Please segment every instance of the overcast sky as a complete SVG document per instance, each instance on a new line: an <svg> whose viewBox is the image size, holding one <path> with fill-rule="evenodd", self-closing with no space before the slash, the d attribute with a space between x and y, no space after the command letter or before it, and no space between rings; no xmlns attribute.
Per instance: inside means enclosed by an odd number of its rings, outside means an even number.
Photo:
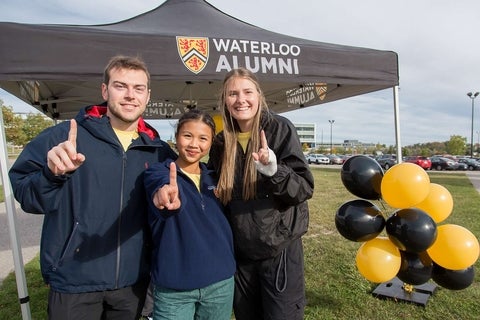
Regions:
<svg viewBox="0 0 480 320"><path fill-rule="evenodd" d="M208 0L210 4L222 11L243 21L274 32L321 42L395 51L399 57L399 75L400 141L402 145L436 141L448 141L451 135L462 135L470 144L472 110L472 101L466 94L470 91L480 91L480 0L451 1L439 0L409 0L397 1L375 0L312 0L308 1L284 0L244 0L240 1ZM352 139L368 142L395 145L393 94L392 88L368 94L282 114L295 123L317 123L317 141L328 143L330 139L330 120L335 120L332 128L334 144ZM0 0L0 21L10 21L26 23L85 24L96 24L111 23L130 18L161 5L164 0L94 0ZM34 108L0 89L0 98L17 112L35 112ZM173 121L161 120L153 124L164 139L169 139L173 132ZM474 144L480 138L480 99L476 100L474 122Z"/></svg>

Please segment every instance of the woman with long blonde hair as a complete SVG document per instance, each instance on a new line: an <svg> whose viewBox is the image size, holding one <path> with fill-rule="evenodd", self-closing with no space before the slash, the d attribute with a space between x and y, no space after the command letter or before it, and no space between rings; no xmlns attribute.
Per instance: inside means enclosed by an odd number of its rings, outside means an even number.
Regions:
<svg viewBox="0 0 480 320"><path fill-rule="evenodd" d="M215 169L219 175L217 194L221 201L226 207L226 214L233 232L237 266L235 285L234 312L237 320L263 319L293 320L303 319L305 300L304 269L302 235L307 231L309 214L307 200L312 197L314 185L313 177L307 164L294 126L289 120L270 111L256 76L248 69L241 68L232 70L226 75L219 101L219 107L222 112L223 131L218 134L210 153L209 166Z"/></svg>

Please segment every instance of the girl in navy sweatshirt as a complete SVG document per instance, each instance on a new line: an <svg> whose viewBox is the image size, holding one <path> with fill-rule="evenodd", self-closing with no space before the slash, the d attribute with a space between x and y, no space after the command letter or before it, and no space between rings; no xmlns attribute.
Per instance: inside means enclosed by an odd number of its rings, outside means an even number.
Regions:
<svg viewBox="0 0 480 320"><path fill-rule="evenodd" d="M198 319L227 320L231 318L233 298L235 264L231 229L216 194L216 184L215 173L207 168L200 160L209 153L215 133L215 125L212 117L195 109L184 114L177 124L176 141L179 156L176 161L170 160L152 165L145 173L145 183L149 205L149 222L154 240L152 275L154 287L154 319Z"/></svg>

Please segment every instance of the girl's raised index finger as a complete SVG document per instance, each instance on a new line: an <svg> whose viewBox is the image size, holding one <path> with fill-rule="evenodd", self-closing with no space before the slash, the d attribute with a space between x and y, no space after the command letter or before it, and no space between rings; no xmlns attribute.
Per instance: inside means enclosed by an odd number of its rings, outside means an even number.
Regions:
<svg viewBox="0 0 480 320"><path fill-rule="evenodd" d="M176 166L175 162L171 162L170 167L170 175L169 173L170 179L170 186L176 187L177 185L177 175Z"/></svg>
<svg viewBox="0 0 480 320"><path fill-rule="evenodd" d="M71 120L70 121L70 128L68 136L68 141L70 141L76 148L77 130L77 124L75 120L73 119Z"/></svg>

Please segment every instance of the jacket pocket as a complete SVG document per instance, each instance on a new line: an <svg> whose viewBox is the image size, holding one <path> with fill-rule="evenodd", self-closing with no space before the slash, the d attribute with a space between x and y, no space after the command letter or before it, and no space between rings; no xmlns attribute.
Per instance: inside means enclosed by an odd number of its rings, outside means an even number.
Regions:
<svg viewBox="0 0 480 320"><path fill-rule="evenodd" d="M58 261L57 260L56 267L57 267L62 265L65 259L73 258L75 248L76 248L78 244L81 240L78 235L79 233L79 221L75 222L75 223L71 233Z"/></svg>
<svg viewBox="0 0 480 320"><path fill-rule="evenodd" d="M278 255L291 241L300 237L308 230L308 208L305 202L299 205L282 208L275 208L274 200L266 199L252 200L247 202L236 200L232 201L229 206L230 212L229 217L235 240L235 245L236 253L239 257L254 260L258 260L270 258Z"/></svg>

